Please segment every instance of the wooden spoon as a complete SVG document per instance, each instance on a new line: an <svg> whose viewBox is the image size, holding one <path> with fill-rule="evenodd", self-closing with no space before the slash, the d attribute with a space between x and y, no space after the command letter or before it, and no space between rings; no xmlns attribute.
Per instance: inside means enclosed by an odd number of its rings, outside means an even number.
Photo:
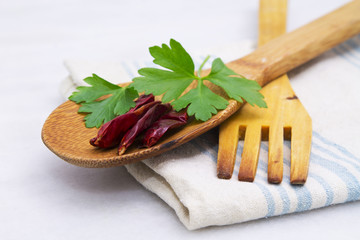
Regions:
<svg viewBox="0 0 360 240"><path fill-rule="evenodd" d="M242 105L234 100L230 100L227 108L215 115L209 120L205 122L193 121L180 130L169 135L153 147L145 149L129 148L126 154L118 156L115 149L109 150L97 149L90 145L88 141L98 133L96 128L89 129L84 127L83 115L77 113L79 106L69 100L61 105L52 112L44 124L42 131L42 139L46 146L58 156L68 162L78 166L99 168L104 167L113 167L131 163L160 154L181 145L215 127L236 112ZM230 62L227 66L247 78L255 80L262 86L274 79L324 52L329 49L359 33L360 33L360 1L353 1L334 11L294 31L274 39L243 58ZM209 84L211 89L225 97L224 92L216 86Z"/></svg>

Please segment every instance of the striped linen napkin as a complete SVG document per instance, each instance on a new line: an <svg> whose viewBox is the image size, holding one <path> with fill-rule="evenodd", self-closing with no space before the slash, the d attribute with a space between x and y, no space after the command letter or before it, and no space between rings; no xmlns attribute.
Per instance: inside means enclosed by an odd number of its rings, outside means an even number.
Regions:
<svg viewBox="0 0 360 240"><path fill-rule="evenodd" d="M358 93L360 86L360 35L359 35L331 50L316 59L289 73L290 81L297 95L313 119L313 137L308 180L304 186L293 186L289 184L290 164L290 142L284 141L284 174L283 183L276 185L267 183L267 165L268 143L264 141L261 145L260 156L257 173L254 183L239 182L237 178L243 143L239 142L236 164L232 180L221 180L216 177L216 167L218 143L218 130L214 129L178 148L159 156L126 166L127 170L146 188L156 194L174 209L180 220L187 228L191 230L213 225L225 225L278 215L305 211L360 199L360 141L360 101ZM65 61L71 75L63 81L61 91L64 97L69 96L76 86L84 84L82 79L95 73L115 83L130 81L132 77L137 76L137 69L146 66L152 66L152 63L144 62L91 63L80 61ZM250 42L246 41L241 44L237 44L204 52L219 56L227 61L248 53L256 46ZM198 65L204 57L199 53L195 60Z"/></svg>

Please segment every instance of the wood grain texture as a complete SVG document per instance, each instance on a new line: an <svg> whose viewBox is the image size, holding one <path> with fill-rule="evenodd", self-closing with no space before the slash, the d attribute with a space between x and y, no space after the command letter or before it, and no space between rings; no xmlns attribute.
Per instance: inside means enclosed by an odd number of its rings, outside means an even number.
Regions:
<svg viewBox="0 0 360 240"><path fill-rule="evenodd" d="M52 112L44 124L42 131L42 139L47 147L62 159L76 165L86 167L112 167L130 163L154 156L178 146L217 126L240 108L241 104L231 99L227 108L215 115L208 122L201 122L193 121L185 127L164 138L161 142L151 148L138 150L131 148L123 156L117 156L116 150L101 150L94 148L87 141L96 135L96 129L86 129L82 121L83 116L77 112L79 106L69 101L61 105ZM274 40L241 59L226 64L236 72L263 85L301 64L309 60L360 32L360 1L355 1L295 31ZM217 87L209 84L213 91L224 95L223 91Z"/></svg>
<svg viewBox="0 0 360 240"><path fill-rule="evenodd" d="M255 123L247 126L246 127L244 141L244 145L242 154L240 167L238 176L238 180L250 182L254 181L256 173L258 163L260 148L261 137L262 133L261 134L262 126L257 122L253 122ZM224 143L221 139L219 146L220 146ZM218 162L222 162L222 158L218 158ZM235 144L238 144L239 139L237 139ZM233 131L239 131L239 129L233 129ZM220 133L221 133L223 128L221 126ZM219 152L220 154L220 149Z"/></svg>
<svg viewBox="0 0 360 240"><path fill-rule="evenodd" d="M290 181L294 184L302 184L306 181L308 170L311 145L312 125L311 118L295 94L286 75L283 75L266 86L261 91L268 105L268 109L257 109L247 104L221 125L219 139L218 166L217 171L220 178L224 176L228 179L232 175L227 170L232 167L226 165L234 163L236 159L224 159L227 157L233 157L234 152L233 148L228 149L222 146L228 144L231 146L238 143L238 139L234 139L226 135L227 132L243 132L245 127L245 137L243 150L238 177L239 181L246 181L250 182L254 181L258 162L261 137L261 131L266 132L266 137L262 138L269 140L268 155L268 181L271 183L281 183L283 176L283 141L284 137L292 140L291 151L291 172ZM287 0L260 0L259 17L259 44L261 45L286 32L286 18Z"/></svg>
<svg viewBox="0 0 360 240"><path fill-rule="evenodd" d="M218 158L223 160L217 162L217 173L219 178L226 179L230 179L233 173L235 163L239 137L239 132L237 123L230 123L223 126L221 131L219 133L219 139L223 140L222 144L219 144L218 154Z"/></svg>
<svg viewBox="0 0 360 240"><path fill-rule="evenodd" d="M289 33L280 36L272 40L254 51L250 54L240 59L229 63L228 66L238 72L251 79L256 79L262 86L274 79L288 72L298 66L319 55L329 49L359 33L360 31L360 1L353 1L336 10L312 22Z"/></svg>

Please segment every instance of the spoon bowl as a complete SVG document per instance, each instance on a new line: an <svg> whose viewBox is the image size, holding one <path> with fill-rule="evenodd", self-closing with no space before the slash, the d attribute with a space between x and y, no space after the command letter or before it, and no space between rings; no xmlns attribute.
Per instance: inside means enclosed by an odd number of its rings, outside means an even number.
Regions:
<svg viewBox="0 0 360 240"><path fill-rule="evenodd" d="M230 116L240 103L232 100L228 108L215 115L207 122L203 122L194 120L190 122L184 127L170 132L161 139L155 146L148 148L143 148L139 149L135 147L130 147L125 154L119 156L117 153L117 148L109 149L101 149L90 145L89 140L97 134L98 129L94 128L86 128L83 119L84 115L77 113L79 105L71 101L67 101L54 110L47 119L42 130L42 140L49 149L65 161L78 166L95 168L112 167L119 166L137 161L157 155L161 153L172 149L182 144L187 142L214 127Z"/></svg>

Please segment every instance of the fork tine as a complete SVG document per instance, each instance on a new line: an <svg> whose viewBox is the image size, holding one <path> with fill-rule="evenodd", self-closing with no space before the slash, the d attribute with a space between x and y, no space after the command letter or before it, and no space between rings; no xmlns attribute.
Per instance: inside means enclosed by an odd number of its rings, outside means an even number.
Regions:
<svg viewBox="0 0 360 240"><path fill-rule="evenodd" d="M281 183L283 174L283 126L279 124L276 121L270 126L269 131L269 138L268 161L268 182L273 183Z"/></svg>
<svg viewBox="0 0 360 240"><path fill-rule="evenodd" d="M241 181L253 182L255 178L257 166L258 164L259 154L261 139L261 125L251 124L246 127L244 143L244 147L243 149L238 178Z"/></svg>
<svg viewBox="0 0 360 240"><path fill-rule="evenodd" d="M309 116L306 120L299 122L293 126L291 130L291 159L290 180L291 184L304 184L306 181L308 173L309 161L311 149L312 127L311 120Z"/></svg>
<svg viewBox="0 0 360 240"><path fill-rule="evenodd" d="M236 153L239 139L239 124L235 121L229 121L224 123L220 126L219 135L219 147L218 151L217 170L217 174L218 178L226 179L230 179L232 175L234 167L236 157Z"/></svg>

